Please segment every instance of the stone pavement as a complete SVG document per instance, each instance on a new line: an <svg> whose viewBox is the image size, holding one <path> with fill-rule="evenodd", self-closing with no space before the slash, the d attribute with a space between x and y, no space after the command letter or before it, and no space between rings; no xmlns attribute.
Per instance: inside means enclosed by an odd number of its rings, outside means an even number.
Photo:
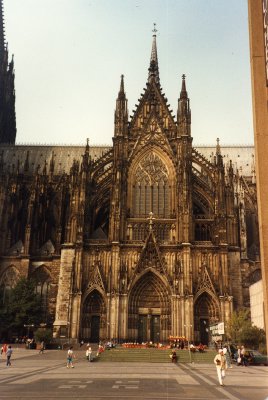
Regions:
<svg viewBox="0 0 268 400"><path fill-rule="evenodd" d="M253 367L239 367L235 366L227 371L226 387L219 387L216 377L216 370L214 365L204 364L184 364L180 365L155 363L100 363L96 362L88 363L85 359L85 351L76 351L75 369L66 369L66 351L56 350L46 351L43 355L34 350L15 349L11 367L7 368L3 357L0 363L0 398L16 400L37 399L45 400L68 399L97 399L166 400L190 400L194 399L203 400L268 400L268 367L259 366Z"/></svg>

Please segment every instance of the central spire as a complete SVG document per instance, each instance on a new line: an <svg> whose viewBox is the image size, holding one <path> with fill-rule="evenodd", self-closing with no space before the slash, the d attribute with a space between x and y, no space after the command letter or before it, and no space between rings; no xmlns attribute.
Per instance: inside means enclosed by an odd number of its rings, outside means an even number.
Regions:
<svg viewBox="0 0 268 400"><path fill-rule="evenodd" d="M153 79L156 83L160 83L159 74L158 62L157 53L156 36L157 28L156 30L156 25L154 22L153 36L152 49L151 53L150 66L148 70L149 71L148 78L148 82L151 83Z"/></svg>
<svg viewBox="0 0 268 400"><path fill-rule="evenodd" d="M0 0L0 49L1 59L3 59L5 51L5 38L4 23L3 6L3 0Z"/></svg>

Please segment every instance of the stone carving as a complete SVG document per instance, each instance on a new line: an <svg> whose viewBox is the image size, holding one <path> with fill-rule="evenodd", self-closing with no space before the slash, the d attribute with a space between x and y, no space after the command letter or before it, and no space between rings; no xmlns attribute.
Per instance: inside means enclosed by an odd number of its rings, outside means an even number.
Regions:
<svg viewBox="0 0 268 400"><path fill-rule="evenodd" d="M159 156L152 151L143 158L140 162L136 170L135 179L136 177L136 182L143 182L150 185L161 182L167 182L168 178L168 172L167 168Z"/></svg>

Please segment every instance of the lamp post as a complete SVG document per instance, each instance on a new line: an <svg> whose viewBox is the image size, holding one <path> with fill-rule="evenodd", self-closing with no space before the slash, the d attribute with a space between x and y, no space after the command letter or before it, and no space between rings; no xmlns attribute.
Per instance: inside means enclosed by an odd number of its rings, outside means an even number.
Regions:
<svg viewBox="0 0 268 400"><path fill-rule="evenodd" d="M190 334L188 337L188 345L189 357L190 363L192 363L192 359L190 347L190 340L189 338ZM184 325L185 329L187 329L188 333L189 333L189 332L188 328L192 328L192 325Z"/></svg>
<svg viewBox="0 0 268 400"><path fill-rule="evenodd" d="M24 324L24 327L28 329L27 336L29 339L30 328L33 328L34 326L34 324Z"/></svg>

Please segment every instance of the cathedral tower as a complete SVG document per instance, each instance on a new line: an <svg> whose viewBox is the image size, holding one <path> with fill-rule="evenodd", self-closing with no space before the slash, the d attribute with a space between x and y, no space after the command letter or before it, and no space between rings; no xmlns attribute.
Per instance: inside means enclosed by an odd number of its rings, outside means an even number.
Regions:
<svg viewBox="0 0 268 400"><path fill-rule="evenodd" d="M3 10L3 0L0 0L0 143L5 143L14 144L16 137L16 126L15 103L14 69L14 65L13 56L9 63L8 56L8 48L7 44L5 40L4 23Z"/></svg>

